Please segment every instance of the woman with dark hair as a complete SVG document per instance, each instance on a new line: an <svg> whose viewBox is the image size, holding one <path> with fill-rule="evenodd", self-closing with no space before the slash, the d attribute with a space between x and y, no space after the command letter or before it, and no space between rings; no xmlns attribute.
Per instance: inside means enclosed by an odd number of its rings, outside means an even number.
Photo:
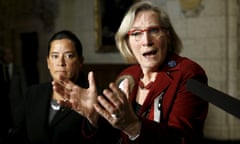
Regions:
<svg viewBox="0 0 240 144"><path fill-rule="evenodd" d="M48 82L34 85L29 88L26 93L26 99L24 105L24 119L21 124L17 128L12 130L9 135L10 143L19 142L24 139L23 143L36 144L53 144L82 143L86 143L84 140L84 135L82 135L82 127L84 123L84 118L76 112L69 108L59 105L59 101L66 101L57 93L52 88L51 80L59 81L60 77L62 77L71 80L75 84L84 88L88 88L88 83L86 78L82 71L83 61L84 63L84 58L82 54L82 45L80 41L75 34L68 30L64 30L56 33L51 37L48 43L48 54L46 58L48 68L52 79Z"/></svg>

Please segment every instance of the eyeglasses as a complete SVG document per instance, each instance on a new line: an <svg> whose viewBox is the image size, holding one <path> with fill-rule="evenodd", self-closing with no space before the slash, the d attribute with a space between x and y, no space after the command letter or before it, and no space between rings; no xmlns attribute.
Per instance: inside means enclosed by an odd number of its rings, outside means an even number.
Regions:
<svg viewBox="0 0 240 144"><path fill-rule="evenodd" d="M137 29L129 31L128 30L128 34L127 32L128 36L134 37L136 41L138 41L142 40L144 33L145 32L147 32L148 33L150 37L154 38L158 38L159 37L163 34L163 30L167 28L157 26L155 27L150 27L146 29L142 29L141 31L141 29Z"/></svg>

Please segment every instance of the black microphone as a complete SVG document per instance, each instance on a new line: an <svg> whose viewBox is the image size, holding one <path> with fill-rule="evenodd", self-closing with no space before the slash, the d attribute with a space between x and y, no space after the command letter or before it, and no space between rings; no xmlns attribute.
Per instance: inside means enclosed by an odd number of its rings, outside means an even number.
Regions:
<svg viewBox="0 0 240 144"><path fill-rule="evenodd" d="M189 80L188 80L186 85L187 89L188 90L194 94L207 101L208 101L213 104L227 112L239 118L240 118L240 101L237 99L211 87L196 80L192 79L191 79Z"/></svg>

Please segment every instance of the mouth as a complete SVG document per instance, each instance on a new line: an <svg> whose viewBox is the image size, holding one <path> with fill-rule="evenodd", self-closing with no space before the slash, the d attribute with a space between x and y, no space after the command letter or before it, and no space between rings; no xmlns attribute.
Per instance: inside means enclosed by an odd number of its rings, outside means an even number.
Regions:
<svg viewBox="0 0 240 144"><path fill-rule="evenodd" d="M59 70L60 71L55 71L56 73L61 74L65 74L66 72L67 71L63 71Z"/></svg>
<svg viewBox="0 0 240 144"><path fill-rule="evenodd" d="M152 56L156 54L157 52L157 50L151 50L153 51L149 51L144 53L143 54L144 57L148 56Z"/></svg>
<svg viewBox="0 0 240 144"><path fill-rule="evenodd" d="M61 70L56 70L56 72L65 72L67 71Z"/></svg>

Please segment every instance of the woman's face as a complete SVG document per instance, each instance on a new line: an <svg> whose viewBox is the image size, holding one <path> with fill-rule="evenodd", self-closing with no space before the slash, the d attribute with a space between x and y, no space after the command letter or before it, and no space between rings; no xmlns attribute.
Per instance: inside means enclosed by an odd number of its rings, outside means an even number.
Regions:
<svg viewBox="0 0 240 144"><path fill-rule="evenodd" d="M168 37L164 29L163 31L162 29L159 21L158 14L152 11L140 11L136 16L132 26L129 32L128 31L129 39L129 45L139 64L141 65L142 69L146 69L152 71L156 70L163 62L166 57L167 53L167 45Z"/></svg>
<svg viewBox="0 0 240 144"><path fill-rule="evenodd" d="M74 44L71 40L67 39L63 39L59 40L55 40L51 42L49 55L47 58L48 69L49 69L51 75L54 80L59 80L60 75L62 75L64 77L74 81L78 78L79 71L81 70L83 63L83 58L80 58L78 55Z"/></svg>

